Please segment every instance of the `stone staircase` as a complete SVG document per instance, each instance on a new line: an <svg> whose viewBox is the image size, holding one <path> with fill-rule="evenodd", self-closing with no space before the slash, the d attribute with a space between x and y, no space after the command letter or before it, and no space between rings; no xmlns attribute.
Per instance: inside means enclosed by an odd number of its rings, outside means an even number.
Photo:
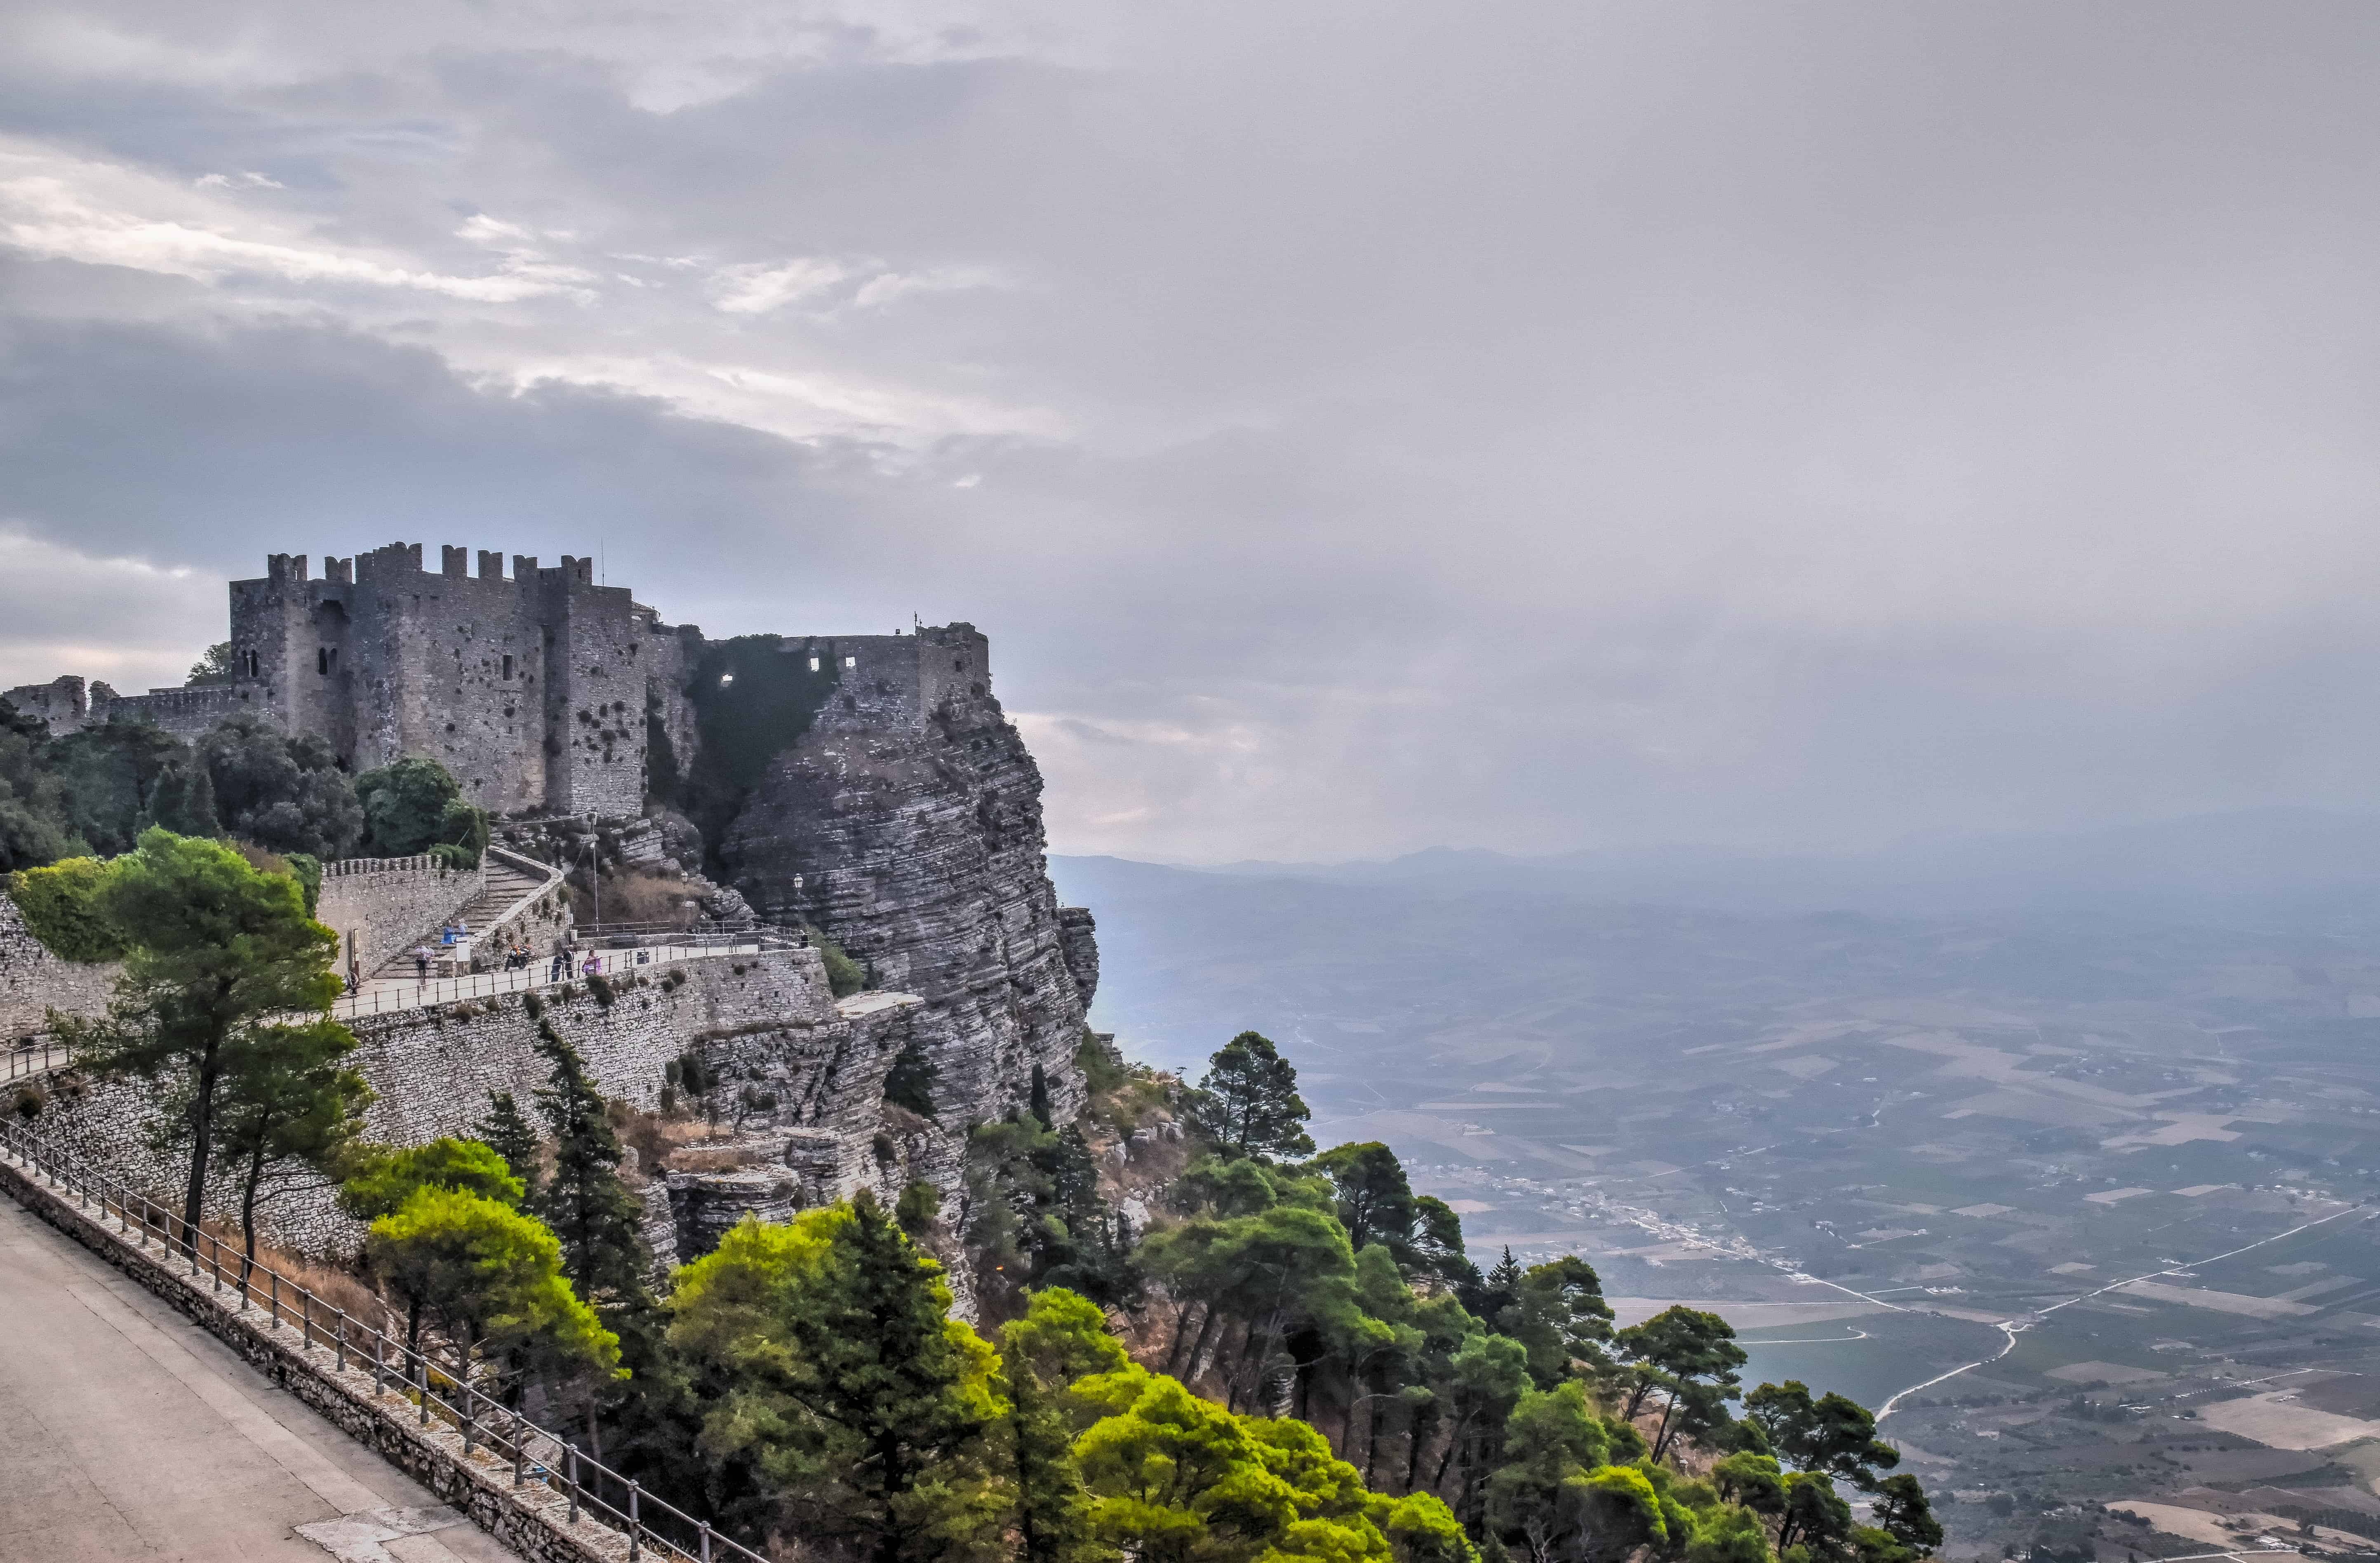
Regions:
<svg viewBox="0 0 2380 1563"><path fill-rule="evenodd" d="M508 912L546 885L547 875L536 874L495 856L492 851L487 857L484 887L481 895L460 912L476 943Z"/></svg>
<svg viewBox="0 0 2380 1563"><path fill-rule="evenodd" d="M423 938L438 959L433 971L463 970L474 951L488 958L491 963L501 963L503 949L517 931L507 920L560 878L560 871L498 849L490 849L483 857L483 885L479 896L457 911L468 929L468 943L449 946L439 943L439 929L425 930ZM372 976L376 978L411 972L414 947L409 944L391 956Z"/></svg>

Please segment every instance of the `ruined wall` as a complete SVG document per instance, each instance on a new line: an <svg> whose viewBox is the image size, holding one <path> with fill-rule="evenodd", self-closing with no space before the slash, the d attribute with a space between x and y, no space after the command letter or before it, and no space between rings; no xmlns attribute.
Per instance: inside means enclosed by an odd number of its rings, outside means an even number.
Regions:
<svg viewBox="0 0 2380 1563"><path fill-rule="evenodd" d="M397 954L428 936L434 945L434 932L481 895L486 880L484 868L461 871L440 868L425 856L402 859L349 860L326 864L315 919L341 935L341 966L352 956L360 973L369 977Z"/></svg>
<svg viewBox="0 0 2380 1563"><path fill-rule="evenodd" d="M27 929L18 906L4 893L0 893L0 1046L44 1031L44 1016L48 1008L93 1017L103 1012L121 968L117 963L86 965L65 961L51 954Z"/></svg>
<svg viewBox="0 0 2380 1563"><path fill-rule="evenodd" d="M1026 1102L1033 1065L1040 1064L1062 1118L1078 1110L1084 1087L1075 1063L1088 996L1074 968L1096 969L1088 920L1065 932L1045 867L1039 772L988 689L986 641L964 624L908 636L832 642L859 661L843 673L850 703L832 699L806 735L774 762L720 847L731 881L769 922L816 924L868 967L875 985L920 995L926 1002L913 1025L941 1070L935 1099L952 1134Z"/></svg>

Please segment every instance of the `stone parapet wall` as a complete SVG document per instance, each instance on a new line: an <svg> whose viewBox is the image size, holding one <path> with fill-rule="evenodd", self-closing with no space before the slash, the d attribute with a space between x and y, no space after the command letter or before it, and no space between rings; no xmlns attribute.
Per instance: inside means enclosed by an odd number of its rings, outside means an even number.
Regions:
<svg viewBox="0 0 2380 1563"><path fill-rule="evenodd" d="M80 964L64 960L50 953L30 932L15 901L0 891L0 1045L43 1032L48 1008L89 1017L103 1013L121 968L119 963Z"/></svg>
<svg viewBox="0 0 2380 1563"><path fill-rule="evenodd" d="M437 930L483 894L485 869L455 870L439 867L427 856L387 860L354 860L327 865L315 918L341 936L341 967L352 957L360 974L369 977L390 960L426 937L435 946Z"/></svg>

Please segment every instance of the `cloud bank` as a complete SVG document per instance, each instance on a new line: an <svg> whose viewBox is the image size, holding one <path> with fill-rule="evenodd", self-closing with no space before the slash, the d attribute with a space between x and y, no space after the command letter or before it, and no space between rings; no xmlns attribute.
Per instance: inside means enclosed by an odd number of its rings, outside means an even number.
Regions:
<svg viewBox="0 0 2380 1563"><path fill-rule="evenodd" d="M267 550L345 554L395 538L601 558L611 580L712 632L864 630L966 617L995 637L999 687L1050 775L1052 837L1066 849L1190 860L1358 855L1443 843L1534 850L1674 841L1854 847L1912 833L2071 825L2257 803L2361 804L2380 755L2362 710L2374 683L2379 237L2367 94L2380 18L2350 6L1515 6L1484 17L1420 5L1150 7L238 4L14 6L0 27L0 683L82 671L134 687L175 680L213 626L220 575L258 573Z"/></svg>

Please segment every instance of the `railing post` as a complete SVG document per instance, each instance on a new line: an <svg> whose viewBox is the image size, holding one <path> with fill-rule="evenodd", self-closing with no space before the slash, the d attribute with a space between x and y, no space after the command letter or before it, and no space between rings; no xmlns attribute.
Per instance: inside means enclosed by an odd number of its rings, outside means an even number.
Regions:
<svg viewBox="0 0 2380 1563"><path fill-rule="evenodd" d="M579 1519L580 1491L577 1469L577 1451L574 1444L565 1444L565 1482L569 1498L568 1521L574 1525Z"/></svg>
<svg viewBox="0 0 2380 1563"><path fill-rule="evenodd" d="M272 1318L272 1327L277 1331L283 1325L279 1314L278 1288L279 1278L277 1273L267 1268L270 1292L269 1308Z"/></svg>
<svg viewBox="0 0 2380 1563"><path fill-rule="evenodd" d="M420 1361L419 1374L419 1425L427 1427L430 1420L430 1369L428 1361L425 1355Z"/></svg>
<svg viewBox="0 0 2380 1563"><path fill-rule="evenodd" d="M383 1391L385 1379L384 1338L375 1330L373 1340L373 1379L372 1393L376 1402Z"/></svg>
<svg viewBox="0 0 2380 1563"><path fill-rule="evenodd" d="M711 1528L708 1520L700 1523L699 1544L700 1542L699 1563L711 1563Z"/></svg>
<svg viewBox="0 0 2380 1563"><path fill-rule="evenodd" d="M346 1326L347 1317L343 1310L337 1310L335 1324L336 1334L334 1349L336 1370L344 1374L346 1354Z"/></svg>
<svg viewBox="0 0 2380 1563"><path fill-rule="evenodd" d="M310 1336L310 1291L300 1288L301 1308L301 1352L310 1352L311 1344Z"/></svg>
<svg viewBox="0 0 2380 1563"><path fill-rule="evenodd" d="M627 1511L630 1563L635 1563L640 1556L640 1485L632 1480L629 1488Z"/></svg>
<svg viewBox="0 0 2380 1563"><path fill-rule="evenodd" d="M513 1413L513 1423L511 1438L513 1459L513 1485L516 1489L522 1485L525 1447L524 1421L522 1413L516 1408Z"/></svg>
<svg viewBox="0 0 2380 1563"><path fill-rule="evenodd" d="M476 1392L467 1382L463 1386L460 1407L462 1420L463 1451L467 1459L473 1451L476 1436L476 1421L472 1402Z"/></svg>

